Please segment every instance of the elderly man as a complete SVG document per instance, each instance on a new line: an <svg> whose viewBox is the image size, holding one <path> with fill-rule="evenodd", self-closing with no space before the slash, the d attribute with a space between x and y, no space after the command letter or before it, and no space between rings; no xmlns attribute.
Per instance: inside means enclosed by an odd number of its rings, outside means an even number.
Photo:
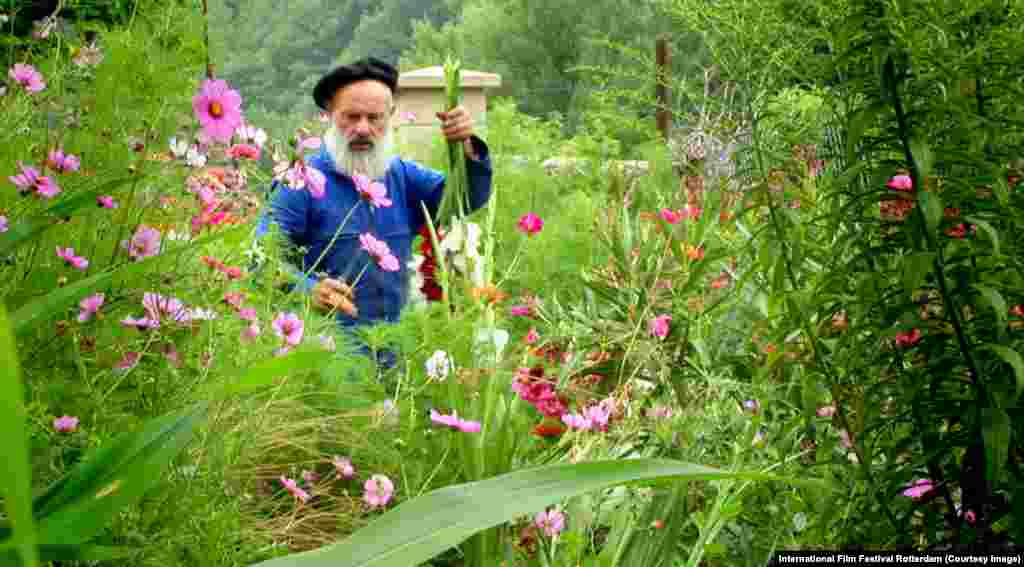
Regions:
<svg viewBox="0 0 1024 567"><path fill-rule="evenodd" d="M296 263L300 278L298 287L311 294L314 305L326 312L334 312L343 328L383 321L396 322L408 296L409 272L406 265L410 257L412 241L426 222L421 202L432 215L436 215L444 189L445 175L394 155L392 121L398 74L392 66L374 57L336 68L319 80L312 94L317 105L329 113L331 123L318 155L307 158L307 164L325 174L327 190L320 200L308 193L278 186L271 199L271 221L278 225L290 242L304 251ZM445 139L464 144L469 189L468 210L475 210L485 205L491 193L492 172L487 145L474 134L474 123L468 112L460 106L437 114ZM399 262L377 263L366 253L366 234L384 242ZM367 199L365 181L361 193L356 181L365 179L379 181L386 189L386 196ZM259 232L266 232L266 221Z"/></svg>

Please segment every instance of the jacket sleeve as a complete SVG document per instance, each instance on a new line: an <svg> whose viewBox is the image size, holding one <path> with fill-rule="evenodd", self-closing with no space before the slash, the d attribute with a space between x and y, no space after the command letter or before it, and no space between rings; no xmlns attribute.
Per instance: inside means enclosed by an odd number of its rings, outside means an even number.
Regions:
<svg viewBox="0 0 1024 567"><path fill-rule="evenodd" d="M420 203L425 204L432 218L437 214L443 194L445 177L442 173L421 166L413 162L406 162L407 182L407 194L411 227L414 233L419 231L426 222ZM485 206L491 196L493 171L488 147L484 141L476 136L472 136L471 142L478 157L476 161L467 157L466 162L468 189L468 211L475 211Z"/></svg>
<svg viewBox="0 0 1024 567"><path fill-rule="evenodd" d="M271 224L277 225L291 246L284 252L289 261L288 271L294 280L292 290L297 288L308 294L319 281L315 276L306 276L301 268L303 262L300 254L295 250L309 245L309 213L311 209L310 194L304 190L292 190L276 182L271 187L270 205L261 216L256 231L256 238L263 241L269 232Z"/></svg>

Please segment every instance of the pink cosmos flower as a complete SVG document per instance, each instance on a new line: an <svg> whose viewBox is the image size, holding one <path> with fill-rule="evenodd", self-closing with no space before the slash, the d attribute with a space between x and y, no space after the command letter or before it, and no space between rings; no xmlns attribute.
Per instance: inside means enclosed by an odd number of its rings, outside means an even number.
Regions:
<svg viewBox="0 0 1024 567"><path fill-rule="evenodd" d="M660 339L664 339L669 333L669 324L672 319L672 316L666 314L658 316L650 320L648 330L651 335Z"/></svg>
<svg viewBox="0 0 1024 567"><path fill-rule="evenodd" d="M103 293L96 293L81 300L79 304L81 309L81 311L78 317L78 321L83 323L88 321L98 312L99 308L103 305L105 297Z"/></svg>
<svg viewBox="0 0 1024 567"><path fill-rule="evenodd" d="M21 171L18 175L10 176L8 179L17 186L20 194L25 194L34 189L37 195L46 199L50 199L60 193L61 189L49 176L41 176L38 170L30 166L26 166L19 162L17 163Z"/></svg>
<svg viewBox="0 0 1024 567"><path fill-rule="evenodd" d="M70 171L78 171L80 167L80 161L78 157L71 154L65 154L62 149L58 148L50 151L48 155L47 166L58 173L64 173Z"/></svg>
<svg viewBox="0 0 1024 567"><path fill-rule="evenodd" d="M383 183L376 181L372 181L364 175L357 174L352 177L356 188L362 198L370 203L372 207L386 208L392 206L392 201L386 197L387 191L386 187Z"/></svg>
<svg viewBox="0 0 1024 567"><path fill-rule="evenodd" d="M388 254L388 255L381 257L378 262L379 267L383 270L389 272L398 272L401 268L398 258L392 254Z"/></svg>
<svg viewBox="0 0 1024 567"><path fill-rule="evenodd" d="M73 248L62 248L58 246L55 253L69 265L80 270L84 270L88 268L89 262L84 257L76 256Z"/></svg>
<svg viewBox="0 0 1024 567"><path fill-rule="evenodd" d="M8 219L5 215L0 215L0 233L6 233L9 229L9 224Z"/></svg>
<svg viewBox="0 0 1024 567"><path fill-rule="evenodd" d="M359 237L361 248L370 255L376 258L391 254L390 249L386 242L379 240L369 233L362 233Z"/></svg>
<svg viewBox="0 0 1024 567"><path fill-rule="evenodd" d="M687 205L680 209L679 213L683 219L696 219L700 217L702 213L702 209L703 208L691 205Z"/></svg>
<svg viewBox="0 0 1024 567"><path fill-rule="evenodd" d="M220 80L207 79L202 84L199 93L193 97L193 109L196 117L202 126L206 135L217 141L228 142L237 128L242 124L240 108L242 101L240 94L236 90L230 89L226 81Z"/></svg>
<svg viewBox="0 0 1024 567"><path fill-rule="evenodd" d="M524 316L528 317L532 315L532 311L529 305L515 305L510 307L510 316Z"/></svg>
<svg viewBox="0 0 1024 567"><path fill-rule="evenodd" d="M106 195L97 196L97 203L100 208L113 209L118 208L118 203L114 200L112 196Z"/></svg>
<svg viewBox="0 0 1024 567"><path fill-rule="evenodd" d="M142 318L137 319L132 317L127 317L121 320L122 324L129 327L134 327L141 331L158 328L160 326L160 322L158 319Z"/></svg>
<svg viewBox="0 0 1024 567"><path fill-rule="evenodd" d="M284 488L298 500L304 503L309 501L311 497L307 492L300 488L298 486L295 480L282 476L279 479Z"/></svg>
<svg viewBox="0 0 1024 567"><path fill-rule="evenodd" d="M117 370L126 371L136 367L141 357L141 353L132 351L125 353L124 357L113 367Z"/></svg>
<svg viewBox="0 0 1024 567"><path fill-rule="evenodd" d="M34 93L42 91L46 85L41 74L31 65L18 63L14 65L9 71L8 76L30 93Z"/></svg>
<svg viewBox="0 0 1024 567"><path fill-rule="evenodd" d="M348 457L334 456L333 461L332 461L340 477L347 479L353 478L355 470L350 459Z"/></svg>
<svg viewBox="0 0 1024 567"><path fill-rule="evenodd" d="M393 494L394 488L392 481L383 475L377 474L372 476L364 484L364 501L372 508L384 507L390 500Z"/></svg>
<svg viewBox="0 0 1024 567"><path fill-rule="evenodd" d="M261 330L258 322L254 321L243 328L240 334L240 339L244 342L250 342L256 339L261 334Z"/></svg>
<svg viewBox="0 0 1024 567"><path fill-rule="evenodd" d="M529 236L531 236L541 231L543 227L543 221L539 216L531 212L521 216L517 224L518 229Z"/></svg>
<svg viewBox="0 0 1024 567"><path fill-rule="evenodd" d="M260 148L256 146L247 144L237 144L229 148L228 155L233 159L249 159L255 161L260 160Z"/></svg>
<svg viewBox="0 0 1024 567"><path fill-rule="evenodd" d="M909 497L915 500L921 499L935 488L933 482L929 479L917 479L909 487L902 491L901 495Z"/></svg>
<svg viewBox="0 0 1024 567"><path fill-rule="evenodd" d="M564 528L564 515L558 511L554 509L538 513L535 517L534 523L536 527L542 530L545 535L552 538L556 537Z"/></svg>
<svg viewBox="0 0 1024 567"><path fill-rule="evenodd" d="M284 313L282 312L273 320L272 325L275 335L284 340L287 345L292 346L296 346L301 342L304 331L304 325L302 320L293 313Z"/></svg>
<svg viewBox="0 0 1024 567"><path fill-rule="evenodd" d="M662 219L669 224L673 225L679 222L682 217L681 213L668 208L663 208L659 213Z"/></svg>
<svg viewBox="0 0 1024 567"><path fill-rule="evenodd" d="M897 333L895 337L896 345L900 348L908 348L918 343L922 339L922 334L920 330L914 327L910 332L902 333Z"/></svg>
<svg viewBox="0 0 1024 567"><path fill-rule="evenodd" d="M184 303L176 298L151 292L144 293L142 303L149 319L158 321L162 321L167 319L182 324L186 324L192 321L193 317L193 313L185 307Z"/></svg>
<svg viewBox="0 0 1024 567"><path fill-rule="evenodd" d="M78 427L80 420L76 417L65 415L64 416L54 419L53 426L56 431L62 433L74 432Z"/></svg>
<svg viewBox="0 0 1024 567"><path fill-rule="evenodd" d="M973 525L976 521L976 515L973 510L969 510L964 513L964 518L967 523Z"/></svg>
<svg viewBox="0 0 1024 567"><path fill-rule="evenodd" d="M819 417L832 417L835 413L837 409L834 403L827 406L823 406L816 409L816 415Z"/></svg>
<svg viewBox="0 0 1024 567"><path fill-rule="evenodd" d="M574 430L587 431L591 430L594 424L585 416L577 414L565 414L561 416L561 421L566 424L567 427Z"/></svg>
<svg viewBox="0 0 1024 567"><path fill-rule="evenodd" d="M243 320L252 322L257 320L258 315L255 308L243 308L239 309L238 316Z"/></svg>
<svg viewBox="0 0 1024 567"><path fill-rule="evenodd" d="M610 417L610 411L605 405L599 404L585 408L582 415L591 423L593 428L602 431L606 431Z"/></svg>
<svg viewBox="0 0 1024 567"><path fill-rule="evenodd" d="M481 431L481 423L474 421L460 419L454 411L451 415L440 414L436 409L431 409L430 416L431 421L457 429L463 432L472 433Z"/></svg>
<svg viewBox="0 0 1024 567"><path fill-rule="evenodd" d="M536 329L531 327L531 328L525 338L525 341L529 344L533 344L537 342L540 338L540 337Z"/></svg>
<svg viewBox="0 0 1024 567"><path fill-rule="evenodd" d="M128 251L129 256L134 260L140 260L157 255L159 252L161 241L161 233L156 229L143 224L139 226L131 240L121 241L122 248Z"/></svg>
<svg viewBox="0 0 1024 567"><path fill-rule="evenodd" d="M894 190L906 192L913 192L913 187L912 178L908 175L903 174L901 175L897 175L891 178L887 183L887 187Z"/></svg>

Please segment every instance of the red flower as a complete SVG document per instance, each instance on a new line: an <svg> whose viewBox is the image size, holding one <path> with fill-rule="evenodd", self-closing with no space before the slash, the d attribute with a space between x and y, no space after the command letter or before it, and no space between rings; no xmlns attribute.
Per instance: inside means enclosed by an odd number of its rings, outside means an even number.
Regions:
<svg viewBox="0 0 1024 567"><path fill-rule="evenodd" d="M920 330L916 328L907 333L897 333L895 338L897 346L901 348L908 348L918 343L922 339L922 334Z"/></svg>
<svg viewBox="0 0 1024 567"><path fill-rule="evenodd" d="M533 434L544 438L557 437L565 432L566 428L563 424L552 419L546 419L533 428Z"/></svg>

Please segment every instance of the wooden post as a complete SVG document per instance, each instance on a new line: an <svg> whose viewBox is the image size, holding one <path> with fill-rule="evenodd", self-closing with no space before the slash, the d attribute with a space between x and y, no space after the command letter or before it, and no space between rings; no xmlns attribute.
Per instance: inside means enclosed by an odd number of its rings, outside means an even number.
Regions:
<svg viewBox="0 0 1024 567"><path fill-rule="evenodd" d="M656 114L657 127L665 141L668 142L671 117L669 99L670 99L669 82L671 62L671 55L668 41L669 34L661 34L656 41L656 99L657 103Z"/></svg>

